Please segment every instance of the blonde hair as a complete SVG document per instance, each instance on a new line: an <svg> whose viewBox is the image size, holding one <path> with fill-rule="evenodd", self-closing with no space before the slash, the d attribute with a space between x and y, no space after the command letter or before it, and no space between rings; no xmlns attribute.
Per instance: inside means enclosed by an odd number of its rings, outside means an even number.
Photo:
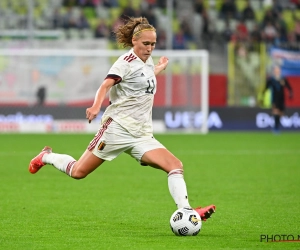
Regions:
<svg viewBox="0 0 300 250"><path fill-rule="evenodd" d="M140 36L141 32L150 30L152 31L156 31L156 29L148 22L147 18L141 17L138 18L130 17L126 23L118 27L116 32L115 33L117 42L120 46L124 48L129 47L133 47L132 40L133 36L138 38Z"/></svg>

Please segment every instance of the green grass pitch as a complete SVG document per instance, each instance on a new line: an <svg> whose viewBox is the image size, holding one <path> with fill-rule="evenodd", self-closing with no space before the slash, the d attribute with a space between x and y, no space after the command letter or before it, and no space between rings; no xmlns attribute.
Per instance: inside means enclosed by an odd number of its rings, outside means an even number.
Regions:
<svg viewBox="0 0 300 250"><path fill-rule="evenodd" d="M207 135L156 135L158 139L183 162L190 203L194 206L214 204L218 207L212 218L203 223L200 235L193 237L177 237L170 231L169 218L176 208L168 190L166 173L158 170L141 166L132 158L125 154L111 162L107 162L86 178L82 180L74 180L50 166L46 166L33 176L28 171L28 162L46 145L52 146L54 152L67 153L78 159L94 135L44 135L0 134L0 249L7 250L20 249L24 250L99 249L273 249L300 249L300 242L271 242L261 241L261 235L292 235L297 241L300 230L300 133L283 133L279 135L268 133L228 133L212 132Z"/></svg>

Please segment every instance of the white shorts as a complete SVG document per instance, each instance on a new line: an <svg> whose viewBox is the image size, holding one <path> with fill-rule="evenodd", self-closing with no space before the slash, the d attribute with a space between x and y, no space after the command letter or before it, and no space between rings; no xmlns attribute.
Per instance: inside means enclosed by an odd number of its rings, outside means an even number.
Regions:
<svg viewBox="0 0 300 250"><path fill-rule="evenodd" d="M119 155L124 152L130 155L134 158L141 163L141 159L144 154L148 151L155 149L161 148L165 148L160 142L156 140L153 136L135 137L132 135L125 129L111 118L104 122L89 145L88 150L92 152L96 156L104 160L111 161Z"/></svg>

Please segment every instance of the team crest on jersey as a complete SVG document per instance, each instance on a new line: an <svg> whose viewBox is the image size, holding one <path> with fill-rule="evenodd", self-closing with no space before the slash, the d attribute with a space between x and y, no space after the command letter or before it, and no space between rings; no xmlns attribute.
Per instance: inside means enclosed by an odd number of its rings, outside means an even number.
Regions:
<svg viewBox="0 0 300 250"><path fill-rule="evenodd" d="M98 146L98 150L101 151L103 150L106 145L104 141L101 141Z"/></svg>
<svg viewBox="0 0 300 250"><path fill-rule="evenodd" d="M130 62L136 59L138 57L134 56L131 52L131 54L124 57L124 60Z"/></svg>

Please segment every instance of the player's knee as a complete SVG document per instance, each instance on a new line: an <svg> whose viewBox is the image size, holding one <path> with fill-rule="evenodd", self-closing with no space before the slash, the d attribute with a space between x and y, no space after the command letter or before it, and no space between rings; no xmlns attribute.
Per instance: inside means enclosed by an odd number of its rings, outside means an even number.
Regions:
<svg viewBox="0 0 300 250"><path fill-rule="evenodd" d="M179 169L183 170L183 163L179 160L178 159L177 165Z"/></svg>
<svg viewBox="0 0 300 250"><path fill-rule="evenodd" d="M183 171L183 166L182 162L178 159L176 158L173 162L172 166L172 170L175 169L177 169Z"/></svg>
<svg viewBox="0 0 300 250"><path fill-rule="evenodd" d="M82 179L84 178L89 174L84 171L76 169L75 168L72 172L71 177L75 179Z"/></svg>
<svg viewBox="0 0 300 250"><path fill-rule="evenodd" d="M166 172L168 172L168 176L176 175L181 174L179 175L183 175L183 166L182 162L178 160L176 163L177 164L172 165L172 168L168 169L170 170Z"/></svg>

